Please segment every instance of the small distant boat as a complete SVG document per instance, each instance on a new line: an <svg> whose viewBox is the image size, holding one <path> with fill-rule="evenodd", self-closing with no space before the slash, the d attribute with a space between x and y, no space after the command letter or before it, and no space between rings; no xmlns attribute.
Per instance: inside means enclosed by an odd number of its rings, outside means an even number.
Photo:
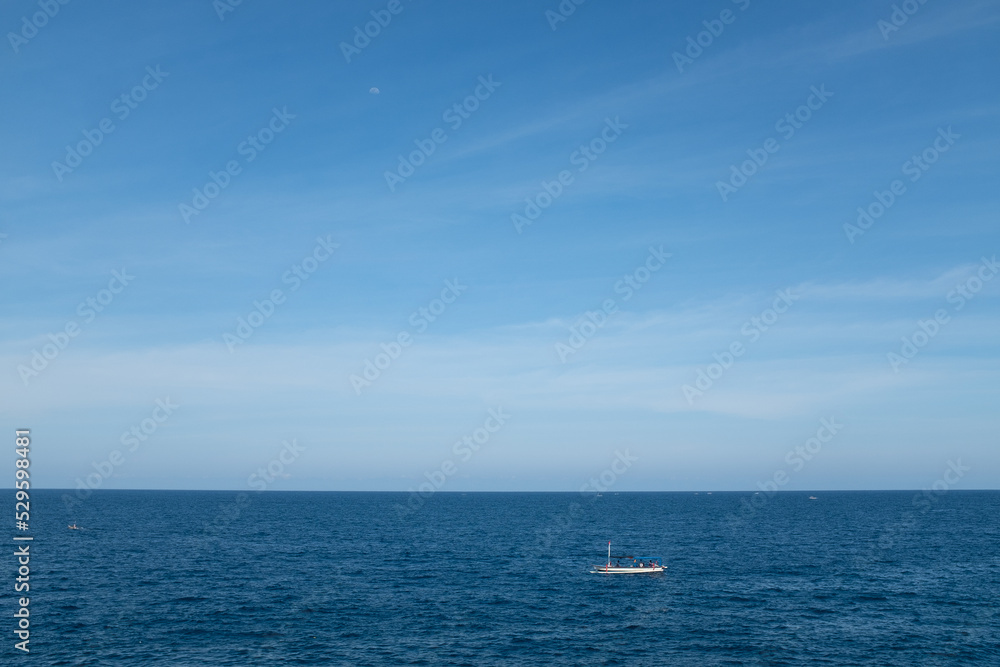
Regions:
<svg viewBox="0 0 1000 667"><path fill-rule="evenodd" d="M817 497L813 496L809 496L808 500L817 500Z"/></svg>
<svg viewBox="0 0 1000 667"><path fill-rule="evenodd" d="M658 557L619 555L611 556L611 541L608 545L608 559L606 564L593 566L591 573L614 574L652 574L664 572L667 568L662 563L662 558Z"/></svg>
<svg viewBox="0 0 1000 667"><path fill-rule="evenodd" d="M78 530L80 529L75 523L71 525L68 525L68 529L74 530Z"/></svg>

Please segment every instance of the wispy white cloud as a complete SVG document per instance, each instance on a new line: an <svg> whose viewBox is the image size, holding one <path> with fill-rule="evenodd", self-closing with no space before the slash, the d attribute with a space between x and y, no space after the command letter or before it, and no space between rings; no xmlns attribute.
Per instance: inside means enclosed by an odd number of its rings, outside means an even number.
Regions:
<svg viewBox="0 0 1000 667"><path fill-rule="evenodd" d="M932 278L922 280L914 279L902 279L879 277L864 281L847 282L834 284L805 283L799 288L805 296L810 298L862 300L939 299L943 300L950 291L973 275L980 263L970 263L945 270ZM993 258L995 254L987 254L987 258Z"/></svg>

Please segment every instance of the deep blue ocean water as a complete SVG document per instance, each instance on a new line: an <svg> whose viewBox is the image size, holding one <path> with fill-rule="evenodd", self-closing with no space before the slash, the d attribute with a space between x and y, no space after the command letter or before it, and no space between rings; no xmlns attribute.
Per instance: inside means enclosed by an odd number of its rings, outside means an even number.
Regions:
<svg viewBox="0 0 1000 667"><path fill-rule="evenodd" d="M623 493L619 494L439 493L405 516L406 493L334 493L98 491L70 512L56 491L32 491L31 657L13 650L15 558L8 556L0 603L4 619L3 664L68 665L918 665L1000 664L1000 492L950 491L932 499L913 492L713 493ZM604 559L609 538L616 553L662 556L669 567L665 575L594 575L587 570ZM75 520L82 530L66 529Z"/></svg>

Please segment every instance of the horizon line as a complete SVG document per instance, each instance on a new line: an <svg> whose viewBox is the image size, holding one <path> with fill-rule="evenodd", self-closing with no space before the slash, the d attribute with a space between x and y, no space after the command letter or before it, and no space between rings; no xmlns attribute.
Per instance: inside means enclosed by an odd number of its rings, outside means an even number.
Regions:
<svg viewBox="0 0 1000 667"><path fill-rule="evenodd" d="M916 493L931 492L941 495L959 492L1000 492L1000 488L950 489L940 491L932 489L849 489L763 490L759 489L737 490L699 490L695 491L675 490L586 491L517 490L490 490L451 491L439 490L427 493L421 493L417 491L381 490L298 489L188 489L166 488L129 488L125 489L86 489L93 492L149 491L206 492L287 493L369 493L416 494L428 497L440 494L454 494L539 493L586 495L609 494L613 495L647 493L703 494L726 493L762 493L769 495L788 493L857 493L880 492L912 492ZM36 487L32 491L63 491L75 493L79 488ZM10 492L15 488L8 488Z"/></svg>

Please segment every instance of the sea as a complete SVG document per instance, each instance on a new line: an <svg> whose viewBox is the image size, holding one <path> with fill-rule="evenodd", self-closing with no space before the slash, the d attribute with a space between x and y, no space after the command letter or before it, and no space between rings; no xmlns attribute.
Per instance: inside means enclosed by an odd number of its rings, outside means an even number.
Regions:
<svg viewBox="0 0 1000 667"><path fill-rule="evenodd" d="M31 491L30 594L12 592L18 568L11 525L0 596L4 665L927 665L1000 665L1000 491L625 493L435 493L424 498L404 493L295 492L95 491L82 500L70 491ZM590 573L593 566L606 563L609 540L614 554L664 558L665 574L615 575ZM30 595L30 654L15 648L18 596Z"/></svg>

